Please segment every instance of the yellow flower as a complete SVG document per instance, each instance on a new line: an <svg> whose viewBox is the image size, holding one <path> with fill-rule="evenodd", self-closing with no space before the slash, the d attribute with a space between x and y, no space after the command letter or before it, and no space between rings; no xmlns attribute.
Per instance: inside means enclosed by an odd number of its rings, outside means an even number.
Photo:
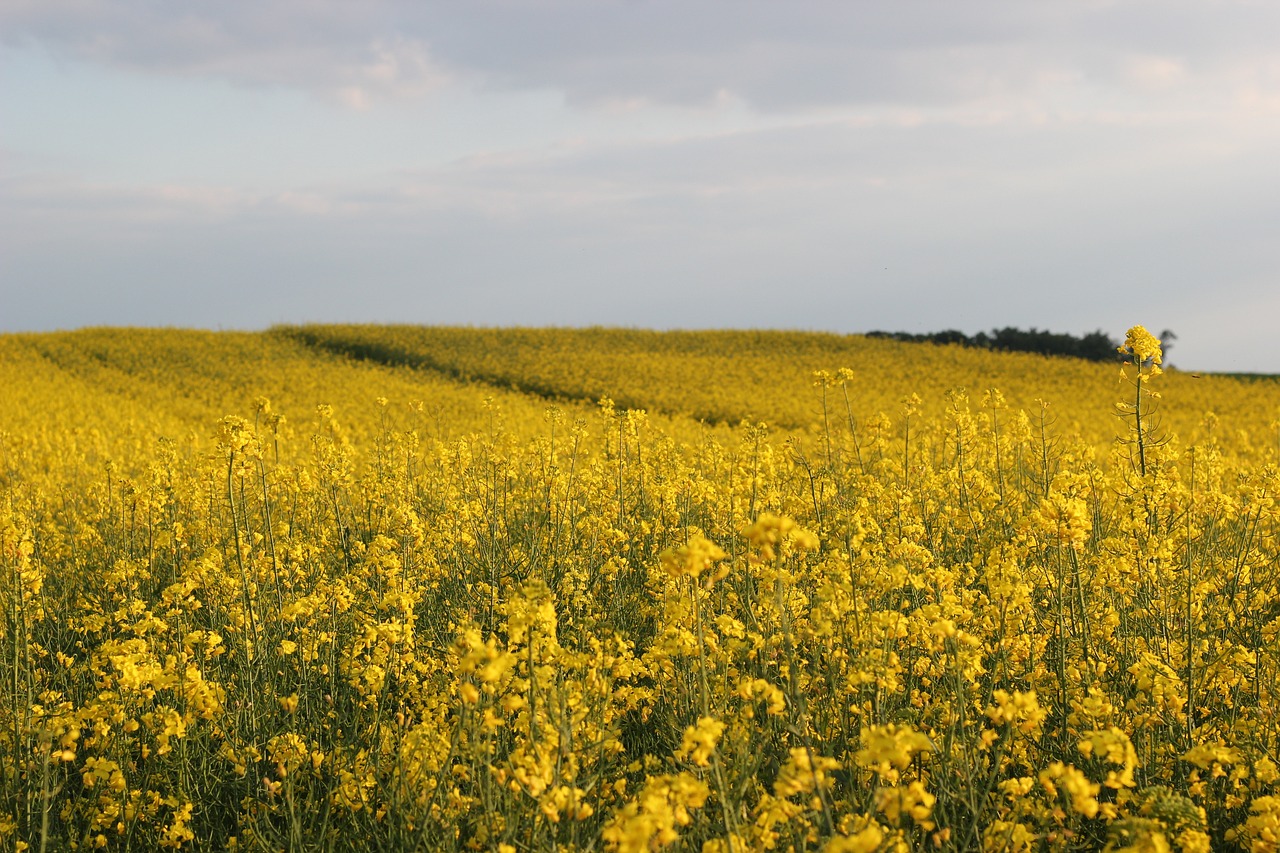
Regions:
<svg viewBox="0 0 1280 853"><path fill-rule="evenodd" d="M1078 743L1079 752L1086 757L1095 756L1110 765L1121 767L1120 771L1107 769L1107 778L1103 784L1114 789L1135 787L1134 774L1138 761L1136 752L1127 734L1119 728L1111 727L1104 730L1094 730L1086 733L1084 739Z"/></svg>
<svg viewBox="0 0 1280 853"><path fill-rule="evenodd" d="M687 758L699 767L709 767L709 758L714 751L725 728L723 723L711 717L701 717L696 726L689 726L685 730L680 748L675 753L676 758Z"/></svg>
<svg viewBox="0 0 1280 853"><path fill-rule="evenodd" d="M759 561L768 562L777 558L779 552L788 548L799 551L816 551L820 544L816 535L802 528L791 518L770 513L764 513L742 532L756 551Z"/></svg>
<svg viewBox="0 0 1280 853"><path fill-rule="evenodd" d="M878 824L872 823L851 835L837 835L832 837L823 848L823 853L874 853L879 849L885 835Z"/></svg>
<svg viewBox="0 0 1280 853"><path fill-rule="evenodd" d="M704 571L710 569L713 564L726 558L727 554L714 543L700 534L693 534L685 545L665 550L660 556L663 568L673 578L688 576L696 578Z"/></svg>
<svg viewBox="0 0 1280 853"><path fill-rule="evenodd" d="M1249 850L1253 853L1277 853L1280 849L1280 798L1268 795L1257 798L1250 805L1250 815L1238 832L1247 842Z"/></svg>
<svg viewBox="0 0 1280 853"><path fill-rule="evenodd" d="M914 781L905 787L887 786L880 789L876 798L877 809L885 816L891 826L899 823L903 815L907 815L918 825L927 830L933 829L935 825L930 819L936 797L927 791L922 782Z"/></svg>
<svg viewBox="0 0 1280 853"><path fill-rule="evenodd" d="M1097 797L1101 787L1097 784L1090 782L1082 772L1073 766L1055 761L1039 774L1040 782L1051 797L1056 797L1060 785L1070 799L1074 811L1088 818L1093 818L1099 813L1100 805Z"/></svg>
<svg viewBox="0 0 1280 853"><path fill-rule="evenodd" d="M1031 513L1030 520L1035 531L1048 537L1055 542L1069 547L1076 551L1083 551L1092 530L1092 516L1088 504L1080 499L1053 493L1049 497L1042 499L1038 508Z"/></svg>
<svg viewBox="0 0 1280 853"><path fill-rule="evenodd" d="M683 774L648 777L644 787L635 798L614 815L604 828L602 836L608 850L618 853L646 853L676 841L680 837L675 828L686 826L693 821L688 809L703 807L711 792L705 783L688 774Z"/></svg>
<svg viewBox="0 0 1280 853"><path fill-rule="evenodd" d="M896 781L899 772L906 769L916 754L933 750L932 744L928 737L908 726L889 724L871 726L862 730L860 737L862 748L854 755L858 765L870 769L892 781Z"/></svg>
<svg viewBox="0 0 1280 853"><path fill-rule="evenodd" d="M1038 730L1048 713L1040 707L1035 690L1025 692L1015 691L1011 693L998 688L993 694L995 704L987 709L986 714L994 724L1010 724L1024 734L1031 734Z"/></svg>
<svg viewBox="0 0 1280 853"><path fill-rule="evenodd" d="M187 824L192 818L193 804L188 802L183 804L175 810L170 824L163 830L159 843L161 847L172 848L178 848L194 839L194 833Z"/></svg>
<svg viewBox="0 0 1280 853"><path fill-rule="evenodd" d="M585 801L585 793L582 789L577 787L557 786L544 793L539 799L539 807L543 814L554 823L558 823L564 814L575 820L585 820L595 813L593 807Z"/></svg>
<svg viewBox="0 0 1280 853"><path fill-rule="evenodd" d="M834 759L814 754L808 748L798 747L790 750L790 758L780 771L774 785L775 796L785 798L804 793L812 793L816 786L826 787L829 779L828 771L839 769L840 763Z"/></svg>
<svg viewBox="0 0 1280 853"><path fill-rule="evenodd" d="M1125 341L1118 351L1123 354L1133 355L1140 364L1150 360L1153 365L1160 365L1162 361L1162 349L1161 342L1147 331L1142 325L1131 327L1127 332Z"/></svg>
<svg viewBox="0 0 1280 853"><path fill-rule="evenodd" d="M1023 824L1013 821L995 820L983 831L983 850L992 853L1028 853L1037 848L1038 835Z"/></svg>
<svg viewBox="0 0 1280 853"><path fill-rule="evenodd" d="M1183 853L1211 853L1211 839L1209 835L1201 830L1187 829L1177 835L1174 840Z"/></svg>

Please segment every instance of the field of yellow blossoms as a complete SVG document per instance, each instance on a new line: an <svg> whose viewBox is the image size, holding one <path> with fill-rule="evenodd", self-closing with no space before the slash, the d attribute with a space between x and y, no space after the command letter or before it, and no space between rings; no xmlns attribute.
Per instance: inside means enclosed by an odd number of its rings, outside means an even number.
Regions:
<svg viewBox="0 0 1280 853"><path fill-rule="evenodd" d="M0 846L20 851L181 849L599 851L1139 851L1280 850L1280 382L1162 372L1160 343L1139 326L1127 335L1123 366L808 333L312 326L246 333L124 329L0 336Z"/></svg>

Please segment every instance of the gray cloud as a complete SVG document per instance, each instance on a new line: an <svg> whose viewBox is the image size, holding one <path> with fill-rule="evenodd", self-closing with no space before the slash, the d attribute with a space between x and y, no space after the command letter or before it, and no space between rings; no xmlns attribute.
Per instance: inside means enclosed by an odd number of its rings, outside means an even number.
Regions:
<svg viewBox="0 0 1280 853"><path fill-rule="evenodd" d="M1145 0L1044 3L936 0L780 3L775 0L606 2L582 0L432 2L377 0L355 4L324 0L205 0L177 3L154 0L81 0L72 4L13 0L0 11L0 32L10 44L31 38L68 55L148 71L210 75L245 83L302 87L350 98L420 94L453 79L477 86L556 89L581 104L610 105L637 99L694 105L710 103L728 93L764 110L870 103L944 104L1013 97L1046 97L1065 84L1114 93L1137 91L1149 98L1161 81L1179 83L1215 75L1233 75L1237 85L1276 85L1271 38L1280 23L1280 6L1270 3Z"/></svg>

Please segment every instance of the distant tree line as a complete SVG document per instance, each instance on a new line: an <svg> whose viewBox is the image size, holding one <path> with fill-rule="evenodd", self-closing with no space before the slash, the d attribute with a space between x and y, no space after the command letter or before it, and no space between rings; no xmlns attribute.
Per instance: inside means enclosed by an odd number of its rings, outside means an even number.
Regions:
<svg viewBox="0 0 1280 853"><path fill-rule="evenodd" d="M1058 333L1032 328L1025 330L1013 327L1006 327L988 332L983 331L971 336L953 329L930 333L916 334L905 332L871 331L866 336L905 342L951 344L991 350L1038 353L1044 355L1076 357L1093 361L1119 361L1118 347L1120 343L1101 330L1078 336L1067 333Z"/></svg>

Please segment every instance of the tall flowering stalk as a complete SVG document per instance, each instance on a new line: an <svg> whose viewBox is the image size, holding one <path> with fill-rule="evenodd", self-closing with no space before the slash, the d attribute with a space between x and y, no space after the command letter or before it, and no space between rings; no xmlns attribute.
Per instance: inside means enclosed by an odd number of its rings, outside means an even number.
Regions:
<svg viewBox="0 0 1280 853"><path fill-rule="evenodd" d="M1159 398L1159 394L1149 388L1150 382L1163 373L1161 366L1163 356L1161 342L1147 331L1143 326L1134 326L1128 330L1125 341L1117 350L1127 358L1121 376L1134 386L1133 402L1123 402L1119 404L1122 416L1133 418L1132 439L1137 455L1137 468L1140 475L1145 477L1147 472L1147 453L1149 445L1154 441L1152 418L1154 407L1153 401Z"/></svg>

